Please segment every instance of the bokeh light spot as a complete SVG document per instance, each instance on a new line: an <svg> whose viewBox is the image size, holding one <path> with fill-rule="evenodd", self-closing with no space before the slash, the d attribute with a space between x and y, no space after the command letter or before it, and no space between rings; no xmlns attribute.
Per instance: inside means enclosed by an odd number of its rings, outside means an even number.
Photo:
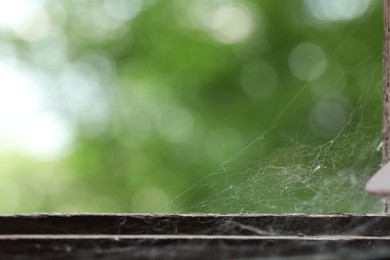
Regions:
<svg viewBox="0 0 390 260"><path fill-rule="evenodd" d="M309 11L316 19L326 21L330 21L349 20L357 18L363 15L367 10L370 4L370 0L358 0L360 1L352 0L305 0L305 5Z"/></svg>
<svg viewBox="0 0 390 260"><path fill-rule="evenodd" d="M34 74L25 69L21 69L19 66L8 63L0 63L0 77L2 80L2 84L0 88L0 142L6 147L19 150L43 158L51 158L62 155L67 150L67 146L71 143L72 135L71 130L58 114L47 110L48 101L46 96L43 91L34 80Z"/></svg>
<svg viewBox="0 0 390 260"><path fill-rule="evenodd" d="M326 67L326 59L325 54L321 48L317 45L310 43L302 43L294 48L291 52L289 58L288 63L291 71L294 76L302 80L310 81L316 79L321 76L324 71Z"/></svg>
<svg viewBox="0 0 390 260"><path fill-rule="evenodd" d="M249 96L253 98L264 98L270 96L275 90L278 84L278 77L277 73L273 67L269 64L265 62L261 61L255 61L248 64L243 68L240 79L240 83L245 93Z"/></svg>
<svg viewBox="0 0 390 260"><path fill-rule="evenodd" d="M246 39L251 35L255 28L261 24L261 20L258 14L256 18L256 27L255 24L254 13L244 1L192 1L189 12L190 18L195 26L210 33L217 41L227 44L237 43Z"/></svg>
<svg viewBox="0 0 390 260"><path fill-rule="evenodd" d="M343 128L347 122L348 118L347 109L347 102L343 96L339 98L335 98L321 99L314 105L310 122L310 126L313 133L321 137L329 137L333 136L339 132Z"/></svg>
<svg viewBox="0 0 390 260"><path fill-rule="evenodd" d="M136 17L141 10L142 5L142 1L140 0L114 0L116 1L108 0L104 0L103 3L104 9L111 18L122 21L126 21Z"/></svg>
<svg viewBox="0 0 390 260"><path fill-rule="evenodd" d="M166 141L174 143L182 143L186 141L191 135L193 131L194 124L194 120L193 116L190 111L182 107L176 106L169 106L163 111L160 117L157 121L157 126L159 134L163 137Z"/></svg>

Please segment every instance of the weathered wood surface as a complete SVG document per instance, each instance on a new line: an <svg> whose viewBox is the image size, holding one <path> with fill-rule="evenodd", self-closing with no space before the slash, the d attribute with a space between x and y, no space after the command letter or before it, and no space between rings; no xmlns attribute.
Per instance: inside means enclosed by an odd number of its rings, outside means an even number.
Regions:
<svg viewBox="0 0 390 260"><path fill-rule="evenodd" d="M383 136L383 154L382 165L390 161L390 0L384 0L384 44L383 48L384 64L384 103L383 108L384 106L384 114L383 121L384 119Z"/></svg>
<svg viewBox="0 0 390 260"><path fill-rule="evenodd" d="M16 238L0 240L2 259L56 259L60 258L85 259L199 259L230 259L235 258L256 259L260 257L291 258L302 259L303 257L321 259L377 259L381 257L389 257L390 240L386 239L362 238L363 237L345 239L327 238L318 239L294 237L239 237L180 237L161 236L153 237L123 237L119 236L99 237L80 236L67 238L60 236L56 237Z"/></svg>
<svg viewBox="0 0 390 260"><path fill-rule="evenodd" d="M150 215L128 214L93 214L71 215L53 214L55 215L40 214L36 215L18 215L0 216L0 259L131 259L189 259L210 258L215 259L272 257L292 259L319 257L323 259L369 259L390 257L390 216L386 215L226 215Z"/></svg>
<svg viewBox="0 0 390 260"><path fill-rule="evenodd" d="M177 215L124 214L35 214L33 215L0 215L0 234L124 234L162 234L219 235L302 235L306 236L337 235L384 236L390 236L390 216L380 214L376 215L350 215L344 214L322 215L289 214L275 215L268 214L216 215L203 215L199 214Z"/></svg>
<svg viewBox="0 0 390 260"><path fill-rule="evenodd" d="M390 0L384 0L384 39L383 52L384 62L383 66L384 78L384 87L383 110L383 147L382 166L390 161ZM388 213L390 209L390 198L382 198L383 208L383 212Z"/></svg>

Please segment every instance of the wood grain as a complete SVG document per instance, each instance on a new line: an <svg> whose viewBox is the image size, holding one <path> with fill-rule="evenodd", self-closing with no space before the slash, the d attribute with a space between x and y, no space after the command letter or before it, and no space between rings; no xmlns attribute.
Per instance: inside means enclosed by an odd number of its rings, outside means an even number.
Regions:
<svg viewBox="0 0 390 260"><path fill-rule="evenodd" d="M296 214L268 215L259 214L227 215L201 215L197 214L181 215L117 214L36 214L32 215L0 215L0 259L171 259L227 259L238 258L253 259L265 257L284 259L318 258L323 259L354 259L385 258L390 257L390 215L365 215L347 214L316 215Z"/></svg>

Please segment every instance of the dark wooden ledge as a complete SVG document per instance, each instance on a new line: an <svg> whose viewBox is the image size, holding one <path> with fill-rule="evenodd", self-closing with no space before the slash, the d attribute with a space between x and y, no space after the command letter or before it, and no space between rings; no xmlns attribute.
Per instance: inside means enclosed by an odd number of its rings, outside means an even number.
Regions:
<svg viewBox="0 0 390 260"><path fill-rule="evenodd" d="M163 215L119 214L35 214L31 215L0 215L0 259L51 259L55 258L74 259L143 259L147 258L152 259L189 259L210 258L215 259L273 257L291 259L305 257L319 257L323 259L341 259L353 257L357 259L383 258L390 257L390 215L306 215L302 214L272 215Z"/></svg>

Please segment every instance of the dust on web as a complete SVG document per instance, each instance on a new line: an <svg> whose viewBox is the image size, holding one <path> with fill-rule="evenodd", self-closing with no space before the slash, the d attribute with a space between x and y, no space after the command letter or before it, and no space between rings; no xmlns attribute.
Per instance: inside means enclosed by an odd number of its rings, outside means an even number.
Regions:
<svg viewBox="0 0 390 260"><path fill-rule="evenodd" d="M306 42L297 45L290 54L289 65L293 75L305 81L285 105L271 125L254 140L216 170L212 172L180 194L169 203L182 205L177 208L186 208L186 212L227 213L338 213L351 212L357 213L379 212L380 204L377 199L367 194L364 189L365 182L380 166L381 150L377 148L381 142L382 113L380 101L376 104L375 114L367 114L367 108L372 106L372 94L376 95L376 101L381 99L382 77L381 50L377 51L351 68L344 68L334 61L339 48L345 48L348 41L359 28L359 24L351 33L342 36L339 43L327 58L319 45ZM359 96L353 103L344 93L351 87L360 87ZM209 198L192 204L193 199L204 193L209 194ZM302 65L299 60L306 53L311 53L312 58ZM350 86L350 77L358 77L358 86ZM160 211L169 210L170 204L163 206ZM312 132L301 131L309 126ZM289 118L301 118L293 123ZM309 6L314 7L312 2L308 1ZM310 114L303 113L311 110ZM315 102L308 102L314 98Z"/></svg>

